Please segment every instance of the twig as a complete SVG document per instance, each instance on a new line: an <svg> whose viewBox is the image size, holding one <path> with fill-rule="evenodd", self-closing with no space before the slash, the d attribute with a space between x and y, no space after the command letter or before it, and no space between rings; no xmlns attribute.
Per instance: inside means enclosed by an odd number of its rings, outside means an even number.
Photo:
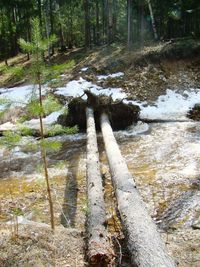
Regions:
<svg viewBox="0 0 200 267"><path fill-rule="evenodd" d="M60 208L62 214L68 225L69 227L70 225L70 219L69 221L63 211L62 206L59 201L57 195L56 190L53 188L52 188L56 198L56 200Z"/></svg>
<svg viewBox="0 0 200 267"><path fill-rule="evenodd" d="M122 248L120 243L118 239L118 237L117 239L114 235L114 237L118 245L119 249L119 263L121 267L122 258L123 254L122 256Z"/></svg>

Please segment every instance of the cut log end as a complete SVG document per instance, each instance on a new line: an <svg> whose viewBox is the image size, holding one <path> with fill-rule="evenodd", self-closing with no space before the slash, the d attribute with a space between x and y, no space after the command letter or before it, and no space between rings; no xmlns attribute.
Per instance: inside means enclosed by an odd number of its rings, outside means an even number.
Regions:
<svg viewBox="0 0 200 267"><path fill-rule="evenodd" d="M101 267L111 266L113 262L114 255L110 255L109 256L108 251L104 251L96 253L96 251L95 251L89 255L88 258L89 263L93 266L103 266Z"/></svg>

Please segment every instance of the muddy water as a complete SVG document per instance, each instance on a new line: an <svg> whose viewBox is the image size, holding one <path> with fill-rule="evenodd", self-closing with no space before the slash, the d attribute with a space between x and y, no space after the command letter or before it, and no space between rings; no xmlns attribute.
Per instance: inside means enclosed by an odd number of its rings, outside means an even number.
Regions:
<svg viewBox="0 0 200 267"><path fill-rule="evenodd" d="M198 239L197 230L191 230L199 227L200 221L200 190L200 122L184 122L145 124L140 123L126 131L115 133L120 148L150 213L161 231L169 233L174 241L169 241L170 245L175 243L174 254L180 254L179 250L184 241L188 247L187 252L191 250L191 260L187 263L179 266L199 266L192 263L196 251L194 247ZM41 172L40 152L27 150L23 145L10 154L6 149L0 153L1 161L0 198L0 222L4 223L12 219L13 215L18 216L20 222L25 223L32 221L49 223L49 212L44 179ZM71 226L84 231L85 219L88 210L86 196L86 135L77 135L73 137L57 137L62 141L63 147L58 153L48 153L50 178L54 202L56 225L62 224L66 227ZM119 221L116 217L116 209L109 171L101 135L98 138L100 154L102 175L105 189L108 223L113 234L118 237L121 233L121 226ZM180 238L189 230L193 231L195 238L189 233L191 244ZM180 236L176 232L183 231ZM197 251L197 261L199 255Z"/></svg>
<svg viewBox="0 0 200 267"><path fill-rule="evenodd" d="M199 190L200 182L200 124L196 122L189 122L170 123L160 123L147 125L141 124L129 130L115 133L123 155L136 182L138 188L146 203L150 213L155 219L159 226L164 229L187 227L199 224L200 206L199 208L200 196ZM57 224L60 216L62 225L63 223L66 227L69 223L73 226L83 225L84 213L87 213L87 206L85 194L85 158L86 160L85 147L86 141L84 136L77 135L77 138L60 138L63 142L63 146L60 152L49 154L49 167L52 185L56 192L54 197L58 199ZM1 164L0 195L2 202L6 201L10 201L17 196L24 196L29 199L35 192L42 193L43 197L36 198L34 205L47 209L46 204L42 203L46 200L45 193L45 185L42 179L41 169L41 165L38 152L31 153L22 146L19 150L10 156L8 152L1 153ZM103 175L109 177L109 171L101 137L99 137L99 144L101 155L101 164ZM27 203L29 208L24 207L21 213L26 215L30 213L40 221L39 211L37 217ZM2 218L7 218L10 211L7 210L3 212ZM107 184L107 190L111 196L113 193ZM43 211L42 220L47 221Z"/></svg>
<svg viewBox="0 0 200 267"><path fill-rule="evenodd" d="M199 205L200 201L199 186L200 178L199 174L200 161L199 124L191 122L183 122L181 123L170 123L150 125L149 133L138 136L122 142L121 149L124 155L138 187L144 200L147 204L150 213L157 221L162 228L179 227L190 226L195 223L198 218L200 209Z"/></svg>
<svg viewBox="0 0 200 267"><path fill-rule="evenodd" d="M147 103L139 103L141 110L140 118L154 120L178 120L183 122L176 122L143 124L139 123L125 131L115 133L118 143L139 190L147 206L149 213L157 224L167 246L181 267L200 267L200 253L199 249L200 239L200 190L200 123L188 121L185 115L196 103L200 103L200 89L192 89L182 92L180 88L180 93L173 90L167 90L166 95L162 96L150 107ZM17 217L19 222L26 224L32 222L50 224L48 202L45 183L42 171L40 152L29 149L22 142L21 146L11 151L0 149L0 231ZM61 136L55 138L62 142L62 149L55 153L48 153L49 170L54 206L56 225L62 225L66 227L75 227L81 231L85 231L85 219L88 212L86 193L86 136L78 134L70 137ZM98 141L99 145L102 175L105 191L108 225L118 252L122 249L123 257L122 262L117 266L132 266L126 254L126 247L119 243L123 237L120 221L118 217L113 189L105 152L101 135L99 135ZM71 81L67 86L56 91L66 96L83 95L83 89L89 88L98 95L102 91L108 95L112 94L115 99L123 98L127 95L119 89L104 89L81 79L77 81ZM28 88L17 90L16 95L25 100ZM29 143L37 143L36 139L30 139ZM5 94L4 90L0 93Z"/></svg>

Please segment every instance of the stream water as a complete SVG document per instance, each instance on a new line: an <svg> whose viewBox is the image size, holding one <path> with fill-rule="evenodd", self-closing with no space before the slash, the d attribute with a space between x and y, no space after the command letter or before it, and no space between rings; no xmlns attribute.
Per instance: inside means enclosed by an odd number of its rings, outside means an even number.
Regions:
<svg viewBox="0 0 200 267"><path fill-rule="evenodd" d="M191 121L185 117L185 107L183 100L192 99L192 105L200 100L199 96L192 89L187 96L173 95L173 99L181 99L183 106L177 105L177 109L173 108L167 110L167 102L170 98L165 96L160 100L166 108L160 111L154 107L143 107L142 114L148 111L148 119L153 108L152 119L158 119L178 120L173 122L153 123L148 124L140 122L126 130L117 132L115 134L122 153L134 178L138 188L145 202L150 213L162 231L199 227L200 217L200 123ZM0 194L1 212L0 219L2 223L11 219L13 211L18 212L21 222L27 222L31 220L47 223L49 222L49 214L44 181L41 173L40 152L27 149L23 144L10 154L5 148L0 151ZM54 137L62 141L63 146L59 152L48 154L49 167L55 208L56 223L66 226L74 226L83 230L87 211L87 204L85 191L86 183L86 134L78 134L73 136ZM106 156L104 151L102 138L100 133L98 137L102 172L105 179L105 191L107 203L108 219L113 217L115 212L115 206L113 202L113 195ZM31 142L37 142L33 138ZM114 226L115 231L117 226Z"/></svg>

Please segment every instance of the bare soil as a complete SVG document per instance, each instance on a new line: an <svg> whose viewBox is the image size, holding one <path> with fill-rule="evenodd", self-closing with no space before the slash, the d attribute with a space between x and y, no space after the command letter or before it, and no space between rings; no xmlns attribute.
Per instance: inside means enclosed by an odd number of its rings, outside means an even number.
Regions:
<svg viewBox="0 0 200 267"><path fill-rule="evenodd" d="M35 223L34 224L25 226L20 225L18 231L14 233L11 229L4 229L4 231L0 231L1 238L0 239L0 266L5 267L41 267L45 266L72 267L81 267L86 266L84 260L84 241L81 232L75 229L67 229L63 227L57 227L54 233L53 233L48 225L42 225Z"/></svg>

